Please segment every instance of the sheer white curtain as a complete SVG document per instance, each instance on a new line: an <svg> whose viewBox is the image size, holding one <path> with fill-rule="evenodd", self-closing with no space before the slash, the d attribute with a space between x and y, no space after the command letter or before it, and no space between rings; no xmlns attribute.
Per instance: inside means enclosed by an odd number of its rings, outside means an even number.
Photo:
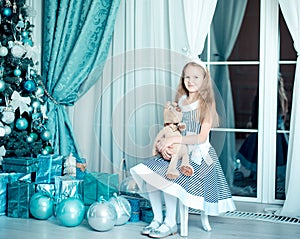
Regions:
<svg viewBox="0 0 300 239"><path fill-rule="evenodd" d="M197 59L202 52L204 47L205 40L207 36L215 10L217 2L217 0L201 0L203 1L195 0L183 0L184 14L186 30L187 39L188 41L186 46L183 46L186 48L188 56L193 59Z"/></svg>
<svg viewBox="0 0 300 239"><path fill-rule="evenodd" d="M300 165L300 150L299 146L300 138L300 119L298 114L296 113L300 112L300 63L299 53L300 47L300 1L296 0L279 0L280 7L289 30L294 42L295 49L298 54L297 61L293 92L292 109L291 116L290 133L288 153L287 169L286 176L286 199L282 209L277 213L285 216L300 217L300 205L299 201L300 197L300 189L299 185L300 177L299 171Z"/></svg>
<svg viewBox="0 0 300 239"><path fill-rule="evenodd" d="M166 101L174 99L175 92L183 63L182 42L186 42L183 14L182 0L169 0L165 1L157 0L122 0L116 20L114 34L110 51L110 57L107 61L102 77L98 82L75 106L73 112L74 131L77 137L81 153L87 160L89 170L96 171L115 172L119 170L120 161L125 157L128 168L150 156L153 140L163 123L163 106Z"/></svg>
<svg viewBox="0 0 300 239"><path fill-rule="evenodd" d="M121 159L125 158L128 169L137 163L151 156L152 143L156 135L163 125L163 106L166 102L174 99L175 94L182 68L189 59L183 51L183 47L188 47L185 21L191 19L183 0L122 0L115 25L114 34L109 58L104 69L103 76L91 90L76 103L73 112L74 131L82 154L87 160L89 170L107 172L118 172ZM216 1L206 0L204 1L188 1L198 6L198 2L204 2L198 10L201 19L193 19L199 28L193 29L194 32L203 31L198 37L200 48L195 41L196 52L201 53L206 35L212 18L207 18L207 10ZM195 6L189 11L197 12ZM214 10L209 10L211 17Z"/></svg>

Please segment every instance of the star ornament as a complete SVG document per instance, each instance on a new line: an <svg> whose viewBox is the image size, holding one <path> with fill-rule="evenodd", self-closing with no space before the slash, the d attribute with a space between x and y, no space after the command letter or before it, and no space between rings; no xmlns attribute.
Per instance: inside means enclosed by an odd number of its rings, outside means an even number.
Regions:
<svg viewBox="0 0 300 239"><path fill-rule="evenodd" d="M29 112L30 108L29 106L31 101L30 97L22 97L18 92L14 91L11 97L11 100L10 105L13 107L14 111L18 108L19 108L21 116L24 112Z"/></svg>

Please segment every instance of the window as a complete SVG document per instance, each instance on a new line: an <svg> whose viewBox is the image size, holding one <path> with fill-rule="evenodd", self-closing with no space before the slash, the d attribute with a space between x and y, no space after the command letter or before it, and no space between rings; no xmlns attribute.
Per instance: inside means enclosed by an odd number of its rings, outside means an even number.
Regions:
<svg viewBox="0 0 300 239"><path fill-rule="evenodd" d="M224 0L218 2L211 28L204 50L200 57L208 63L216 86L217 96L219 93L224 109L223 116L221 112L221 127L213 130L212 141L219 154L222 167L233 194L241 200L270 203L279 202L284 199L285 177L285 170L287 154L289 129L289 118L291 110L291 105L296 56L291 37L276 1L268 2L257 0L248 1L245 7L241 4L239 11ZM236 15L224 17L226 12L231 12ZM224 139L222 143L213 141L220 137ZM284 109L282 109L282 98L284 102ZM271 188L271 190L262 190L262 188ZM272 16L276 16L270 24Z"/></svg>

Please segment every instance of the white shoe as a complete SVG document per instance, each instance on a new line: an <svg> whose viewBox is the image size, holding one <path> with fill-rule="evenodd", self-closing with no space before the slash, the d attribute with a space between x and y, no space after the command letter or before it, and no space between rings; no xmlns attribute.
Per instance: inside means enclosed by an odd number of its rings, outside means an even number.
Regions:
<svg viewBox="0 0 300 239"><path fill-rule="evenodd" d="M141 230L141 234L145 235L149 235L149 234L151 231L156 229L160 227L161 224L162 223L156 220L152 220L152 221L148 226L144 227L142 231Z"/></svg>
<svg viewBox="0 0 300 239"><path fill-rule="evenodd" d="M156 238L163 238L171 235L175 235L177 232L177 227L176 223L173 227L171 227L164 222L160 227L151 231L150 230L149 237ZM167 230L163 229L163 227L167 227Z"/></svg>

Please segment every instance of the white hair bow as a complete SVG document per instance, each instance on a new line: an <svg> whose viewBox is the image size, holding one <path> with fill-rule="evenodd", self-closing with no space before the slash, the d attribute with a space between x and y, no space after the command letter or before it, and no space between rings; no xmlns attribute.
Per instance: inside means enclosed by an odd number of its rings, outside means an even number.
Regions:
<svg viewBox="0 0 300 239"><path fill-rule="evenodd" d="M191 60L189 61L192 61L198 64L204 69L206 70L207 66L206 65L199 57L197 53L191 51L188 47L185 47L181 49L185 52L186 56Z"/></svg>

